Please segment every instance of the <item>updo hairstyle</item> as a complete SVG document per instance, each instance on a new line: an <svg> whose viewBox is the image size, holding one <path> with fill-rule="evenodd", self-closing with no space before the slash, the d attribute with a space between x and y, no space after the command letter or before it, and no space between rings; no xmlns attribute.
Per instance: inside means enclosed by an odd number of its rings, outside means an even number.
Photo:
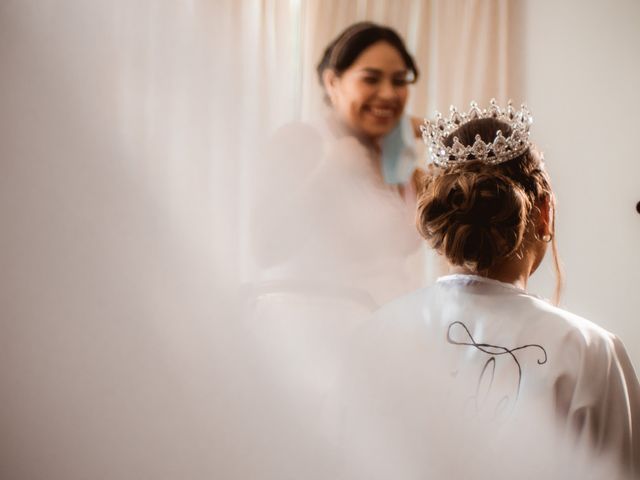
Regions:
<svg viewBox="0 0 640 480"><path fill-rule="evenodd" d="M501 164L489 165L473 159L456 166L443 169L435 169L426 176L418 201L417 226L419 232L435 250L444 255L451 264L465 267L482 275L502 261L519 254L531 235L535 235L534 221L539 212L535 204L546 198L554 202L549 178L539 158L528 149L522 155ZM485 143L493 142L499 129L506 136L511 135L511 128L505 123L492 118L482 118L462 125L445 139L446 146L452 146L454 136L465 146L472 145L479 134ZM554 257L557 266L557 257L554 243Z"/></svg>

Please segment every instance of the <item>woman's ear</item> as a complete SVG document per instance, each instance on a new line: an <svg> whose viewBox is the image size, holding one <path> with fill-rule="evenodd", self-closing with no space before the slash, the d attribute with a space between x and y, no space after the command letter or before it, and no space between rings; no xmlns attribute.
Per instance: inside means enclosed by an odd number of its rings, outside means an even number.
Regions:
<svg viewBox="0 0 640 480"><path fill-rule="evenodd" d="M334 70L330 69L331 68L326 68L322 74L323 85L328 97L333 104L334 102L334 98L336 89L336 85L339 79Z"/></svg>

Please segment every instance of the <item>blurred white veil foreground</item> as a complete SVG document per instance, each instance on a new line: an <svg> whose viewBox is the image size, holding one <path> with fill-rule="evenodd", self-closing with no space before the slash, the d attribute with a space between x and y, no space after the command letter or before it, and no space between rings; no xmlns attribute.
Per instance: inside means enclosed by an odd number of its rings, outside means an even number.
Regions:
<svg viewBox="0 0 640 480"><path fill-rule="evenodd" d="M572 449L553 446L543 428L531 429L526 419L510 434L488 442L485 430L442 415L438 397L418 390L393 424L404 426L391 435L379 416L367 416L368 389L340 388L322 417L314 416L312 392L274 378L261 346L247 331L238 299L240 234L243 168L269 124L260 124L260 105L248 104L250 89L259 79L246 77L252 63L233 21L247 6L236 2L6 1L0 5L0 246L0 479L70 480L90 478L122 479L449 478L607 478ZM363 415L345 419L353 404L363 403ZM334 303L325 310L316 304L315 316L333 315ZM367 321L364 313L358 312L357 322Z"/></svg>

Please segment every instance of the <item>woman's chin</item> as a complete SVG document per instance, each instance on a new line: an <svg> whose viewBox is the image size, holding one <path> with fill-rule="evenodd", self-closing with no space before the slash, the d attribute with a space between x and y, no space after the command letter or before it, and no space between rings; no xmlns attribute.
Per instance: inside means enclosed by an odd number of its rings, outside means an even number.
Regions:
<svg viewBox="0 0 640 480"><path fill-rule="evenodd" d="M372 125L368 125L362 129L363 134L368 137L377 140L385 136L391 132L395 127L397 125L398 119L395 119L391 122L380 122L376 124Z"/></svg>

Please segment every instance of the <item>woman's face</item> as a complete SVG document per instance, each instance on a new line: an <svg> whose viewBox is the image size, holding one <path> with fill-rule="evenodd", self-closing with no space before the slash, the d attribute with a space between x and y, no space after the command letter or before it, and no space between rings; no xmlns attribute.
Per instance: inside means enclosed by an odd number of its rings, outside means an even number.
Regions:
<svg viewBox="0 0 640 480"><path fill-rule="evenodd" d="M351 66L339 75L330 69L324 72L324 84L334 109L342 120L355 132L371 139L376 140L390 132L396 125L402 115L408 94L408 69L399 52L387 42L381 41L371 45L360 54Z"/></svg>

